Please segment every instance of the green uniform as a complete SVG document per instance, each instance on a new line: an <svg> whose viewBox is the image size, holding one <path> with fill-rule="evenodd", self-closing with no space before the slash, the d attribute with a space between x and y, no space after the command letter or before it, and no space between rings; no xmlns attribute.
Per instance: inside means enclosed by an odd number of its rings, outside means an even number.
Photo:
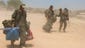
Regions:
<svg viewBox="0 0 85 48"><path fill-rule="evenodd" d="M45 16L47 20L47 21L43 28L45 31L49 32L52 28L53 23L57 20L56 19L54 16L54 11L53 11L49 9L50 10L46 10L45 12Z"/></svg>
<svg viewBox="0 0 85 48"><path fill-rule="evenodd" d="M67 26L67 20L69 20L68 11L64 10L64 12L62 13L60 13L60 24L59 31L61 31L61 29L64 25L63 31L64 29L64 33Z"/></svg>
<svg viewBox="0 0 85 48"><path fill-rule="evenodd" d="M26 38L27 26L26 16L27 18L26 13L26 11L16 10L15 11L12 16L12 19L15 19L13 21L15 22L15 26L19 26L20 28L20 45L24 45L25 43Z"/></svg>

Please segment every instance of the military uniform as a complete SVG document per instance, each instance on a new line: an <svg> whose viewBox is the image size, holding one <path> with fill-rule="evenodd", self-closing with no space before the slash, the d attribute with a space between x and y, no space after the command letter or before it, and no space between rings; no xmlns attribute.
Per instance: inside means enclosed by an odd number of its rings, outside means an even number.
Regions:
<svg viewBox="0 0 85 48"><path fill-rule="evenodd" d="M24 45L25 43L26 38L27 26L26 16L27 18L26 13L25 9L24 11L21 11L19 8L17 11L16 9L12 16L13 21L15 22L15 26L19 26L20 28L20 45Z"/></svg>
<svg viewBox="0 0 85 48"><path fill-rule="evenodd" d="M60 13L60 25L59 30L60 32L63 25L64 25L63 31L65 32L65 30L67 26L67 20L69 20L68 11L67 12L64 8L64 11Z"/></svg>
<svg viewBox="0 0 85 48"><path fill-rule="evenodd" d="M45 16L47 20L47 21L43 28L45 31L49 32L52 28L53 23L57 20L56 19L54 16L54 11L49 9L45 11Z"/></svg>

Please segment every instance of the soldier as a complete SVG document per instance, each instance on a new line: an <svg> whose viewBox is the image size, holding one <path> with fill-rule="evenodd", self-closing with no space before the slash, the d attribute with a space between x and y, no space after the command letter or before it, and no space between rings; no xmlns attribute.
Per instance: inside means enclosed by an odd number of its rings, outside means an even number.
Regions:
<svg viewBox="0 0 85 48"><path fill-rule="evenodd" d="M63 31L65 32L66 30L67 24L67 20L69 20L68 9L66 7L62 13L62 9L60 9L60 15L59 13L60 19L60 25L59 30L60 32L63 25L64 25Z"/></svg>
<svg viewBox="0 0 85 48"><path fill-rule="evenodd" d="M14 24L11 20L4 20L2 23L4 27L5 28L9 28L13 27L13 23ZM14 48L14 44L15 40L11 40L11 48ZM8 31L7 33L7 30L3 30L3 33L7 35Z"/></svg>
<svg viewBox="0 0 85 48"><path fill-rule="evenodd" d="M24 46L25 45L26 35L27 29L27 25L26 16L27 18L26 12L23 6L25 5L20 5L20 7L17 11L16 9L12 16L12 20L15 22L15 26L19 26L20 30L20 47Z"/></svg>
<svg viewBox="0 0 85 48"><path fill-rule="evenodd" d="M53 5L51 5L48 10L45 11L45 16L47 20L47 21L43 28L45 31L49 32L52 28L53 23L56 21L56 17L55 19L54 14Z"/></svg>

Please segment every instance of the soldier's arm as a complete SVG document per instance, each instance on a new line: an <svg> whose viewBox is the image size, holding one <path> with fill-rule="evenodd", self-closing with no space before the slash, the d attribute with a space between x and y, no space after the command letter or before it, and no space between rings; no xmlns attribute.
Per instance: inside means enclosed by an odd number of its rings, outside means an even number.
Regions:
<svg viewBox="0 0 85 48"><path fill-rule="evenodd" d="M44 13L46 18L48 19L48 10L44 10L46 11Z"/></svg>
<svg viewBox="0 0 85 48"><path fill-rule="evenodd" d="M69 13L67 13L67 20L69 20Z"/></svg>
<svg viewBox="0 0 85 48"><path fill-rule="evenodd" d="M27 11L25 11L25 15L26 21L27 23ZM28 19L29 19L29 18L28 17Z"/></svg>
<svg viewBox="0 0 85 48"><path fill-rule="evenodd" d="M12 19L14 20L15 19L17 14L17 10L15 10L12 15Z"/></svg>
<svg viewBox="0 0 85 48"><path fill-rule="evenodd" d="M47 10L45 10L44 12L46 19L48 15L47 14Z"/></svg>
<svg viewBox="0 0 85 48"><path fill-rule="evenodd" d="M60 17L62 13L60 11L59 14L55 16Z"/></svg>
<svg viewBox="0 0 85 48"><path fill-rule="evenodd" d="M25 10L25 17L27 17L27 12Z"/></svg>

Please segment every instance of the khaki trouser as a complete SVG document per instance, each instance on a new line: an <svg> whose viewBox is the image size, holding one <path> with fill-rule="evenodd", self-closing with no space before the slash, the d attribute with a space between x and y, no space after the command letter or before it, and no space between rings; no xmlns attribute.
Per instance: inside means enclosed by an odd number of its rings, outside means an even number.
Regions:
<svg viewBox="0 0 85 48"><path fill-rule="evenodd" d="M18 26L20 27L20 45L24 45L26 40L26 31L27 33L25 25Z"/></svg>
<svg viewBox="0 0 85 48"><path fill-rule="evenodd" d="M51 19L47 19L47 21L43 28L45 31L49 32L52 28L53 23Z"/></svg>
<svg viewBox="0 0 85 48"><path fill-rule="evenodd" d="M59 31L61 31L62 26L64 31L65 31L67 26L67 21L60 21L60 24ZM63 28L63 26L64 26L64 27Z"/></svg>

